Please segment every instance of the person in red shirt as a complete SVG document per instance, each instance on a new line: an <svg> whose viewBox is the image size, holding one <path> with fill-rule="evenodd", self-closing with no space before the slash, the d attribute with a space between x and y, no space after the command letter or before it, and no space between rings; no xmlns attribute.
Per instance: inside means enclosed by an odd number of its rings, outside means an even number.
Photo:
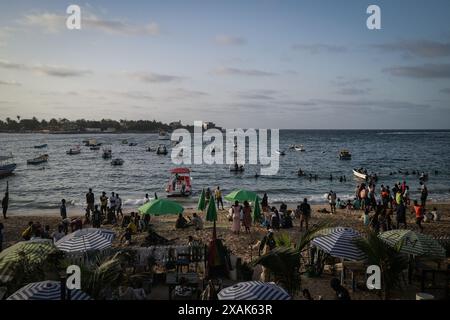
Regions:
<svg viewBox="0 0 450 320"><path fill-rule="evenodd" d="M416 224L417 224L419 228L421 233L423 232L423 227L421 224L423 220L424 216L424 210L423 206L418 204L417 200L414 200L414 211L416 219Z"/></svg>

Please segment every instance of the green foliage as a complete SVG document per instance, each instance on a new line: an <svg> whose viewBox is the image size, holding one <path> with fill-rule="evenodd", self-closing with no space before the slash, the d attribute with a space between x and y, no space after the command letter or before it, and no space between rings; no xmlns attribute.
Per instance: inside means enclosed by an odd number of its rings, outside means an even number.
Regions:
<svg viewBox="0 0 450 320"><path fill-rule="evenodd" d="M285 233L276 234L275 239L277 247L252 262L253 265L261 265L268 269L275 278L275 281L284 287L291 295L295 295L300 290L301 286L300 270L302 266L307 264L309 262L304 260L302 253L308 249L311 241L317 236L317 232L330 225L327 223L321 223L311 227L309 230L302 233L294 248L292 239L289 234Z"/></svg>
<svg viewBox="0 0 450 320"><path fill-rule="evenodd" d="M275 235L274 240L275 238L276 246L279 247L291 247L292 245L292 240L290 234L285 232L283 232Z"/></svg>
<svg viewBox="0 0 450 320"><path fill-rule="evenodd" d="M253 261L253 265L257 265L259 264L270 270L271 274L275 277L275 281L285 288L291 295L296 294L300 288L300 275L299 271L300 267L300 252L292 247L285 247L277 247Z"/></svg>
<svg viewBox="0 0 450 320"><path fill-rule="evenodd" d="M18 115L17 120L6 118L5 121L0 120L0 131L19 131L21 132L42 130L63 131L83 132L88 128L100 128L101 130L105 130L109 128L113 128L120 132L157 132L160 130L168 131L180 127L178 123L172 128L171 125L153 120L140 120L136 121L130 120L122 120L118 121L109 119L103 119L99 121L81 119L73 121L64 118L62 119L52 119L48 121L44 119L40 121L35 117L31 119L21 119ZM191 129L193 128L190 126L180 126L184 128Z"/></svg>
<svg viewBox="0 0 450 320"><path fill-rule="evenodd" d="M360 239L356 241L357 247L367 255L369 265L378 265L381 270L383 292L386 300L388 299L393 288L400 287L401 285L401 273L408 268L408 263L403 254L399 253L398 249L401 248L394 249L388 246L384 241L380 239L376 233L369 231L366 239Z"/></svg>

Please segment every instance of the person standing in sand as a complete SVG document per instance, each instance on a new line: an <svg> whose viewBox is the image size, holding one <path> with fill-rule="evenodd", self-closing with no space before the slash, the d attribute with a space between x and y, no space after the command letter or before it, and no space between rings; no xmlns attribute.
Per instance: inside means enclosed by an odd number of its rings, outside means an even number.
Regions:
<svg viewBox="0 0 450 320"><path fill-rule="evenodd" d="M268 208L269 208L268 199L267 193L264 193L261 203L262 210L265 212L269 211Z"/></svg>
<svg viewBox="0 0 450 320"><path fill-rule="evenodd" d="M87 194L86 195L86 201L87 205L86 212L86 217L89 218L91 213L93 213L94 212L95 196L90 187L89 190Z"/></svg>
<svg viewBox="0 0 450 320"><path fill-rule="evenodd" d="M217 205L218 210L221 207L219 206L221 203L222 209L223 211L224 209L222 197L222 194L219 186L218 185L215 191L215 197Z"/></svg>
<svg viewBox="0 0 450 320"><path fill-rule="evenodd" d="M303 223L305 223L305 227L306 231L308 231L309 225L309 220L311 216L311 208L309 204L307 202L307 198L304 198L304 199L303 203L299 206L300 216L300 232L302 231L303 227Z"/></svg>
<svg viewBox="0 0 450 320"><path fill-rule="evenodd" d="M421 233L423 233L424 228L423 227L421 224L424 218L424 207L421 205L419 205L417 200L414 200L414 206L413 213L415 213L416 220L416 224L418 225L420 232Z"/></svg>
<svg viewBox="0 0 450 320"><path fill-rule="evenodd" d="M67 200L63 199L61 200L60 213L62 220L68 219L67 218L67 214L66 201Z"/></svg>
<svg viewBox="0 0 450 320"><path fill-rule="evenodd" d="M107 212L108 197L106 196L106 192L102 192L102 196L100 196L100 201L101 205L100 210L102 215L106 216Z"/></svg>
<svg viewBox="0 0 450 320"><path fill-rule="evenodd" d="M428 196L428 190L424 182L420 182L421 188L420 186L421 196L421 205L425 210L426 205L426 201Z"/></svg>
<svg viewBox="0 0 450 320"><path fill-rule="evenodd" d="M111 195L110 200L109 198L110 204L110 210L115 216L116 212L116 204L117 200L116 196L114 192L112 192Z"/></svg>
<svg viewBox="0 0 450 320"><path fill-rule="evenodd" d="M9 193L10 192L6 191L4 196L2 200L2 210L4 219L7 219L7 216L6 216L8 208L9 202Z"/></svg>
<svg viewBox="0 0 450 320"><path fill-rule="evenodd" d="M252 222L252 217L251 215L252 209L248 202L246 201L244 201L243 214L243 218L242 220L244 228L245 226L245 231L246 233L250 233L250 229Z"/></svg>
<svg viewBox="0 0 450 320"><path fill-rule="evenodd" d="M328 198L330 206L331 214L335 214L336 212L336 202L337 196L335 192L331 190L330 191L327 198Z"/></svg>
<svg viewBox="0 0 450 320"><path fill-rule="evenodd" d="M234 234L239 234L240 230L241 218L241 212L243 209L241 205L240 206L239 201L235 201L235 203L232 208L232 225L231 229Z"/></svg>

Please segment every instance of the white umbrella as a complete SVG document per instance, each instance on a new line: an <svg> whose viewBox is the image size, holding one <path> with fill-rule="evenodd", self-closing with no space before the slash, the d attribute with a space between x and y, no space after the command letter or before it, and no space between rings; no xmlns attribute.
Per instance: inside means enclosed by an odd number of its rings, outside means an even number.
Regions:
<svg viewBox="0 0 450 320"><path fill-rule="evenodd" d="M31 283L23 287L10 296L7 300L61 300L61 286L60 282L54 281L44 281L42 282ZM91 300L90 296L80 290L70 290L70 300ZM66 293L66 297L68 297L68 293Z"/></svg>
<svg viewBox="0 0 450 320"><path fill-rule="evenodd" d="M87 229L78 230L64 237L57 242L55 244L57 248L63 251L70 252L85 252L91 250L101 250L110 247L115 236L115 233L112 231L104 229L89 228Z"/></svg>
<svg viewBox="0 0 450 320"><path fill-rule="evenodd" d="M271 282L250 281L238 283L232 286L222 289L218 294L218 299L221 300L290 300L291 298L289 294L282 288Z"/></svg>

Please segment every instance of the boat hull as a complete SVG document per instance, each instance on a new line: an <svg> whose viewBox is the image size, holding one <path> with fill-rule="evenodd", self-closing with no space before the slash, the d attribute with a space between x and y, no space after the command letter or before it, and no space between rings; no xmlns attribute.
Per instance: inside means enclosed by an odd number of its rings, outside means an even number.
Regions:
<svg viewBox="0 0 450 320"><path fill-rule="evenodd" d="M355 170L353 170L354 177L355 175L358 178L365 180L367 179L367 175L366 175Z"/></svg>
<svg viewBox="0 0 450 320"><path fill-rule="evenodd" d="M15 164L10 164L6 165L1 165L0 168L0 177L11 175L16 168L18 166Z"/></svg>

